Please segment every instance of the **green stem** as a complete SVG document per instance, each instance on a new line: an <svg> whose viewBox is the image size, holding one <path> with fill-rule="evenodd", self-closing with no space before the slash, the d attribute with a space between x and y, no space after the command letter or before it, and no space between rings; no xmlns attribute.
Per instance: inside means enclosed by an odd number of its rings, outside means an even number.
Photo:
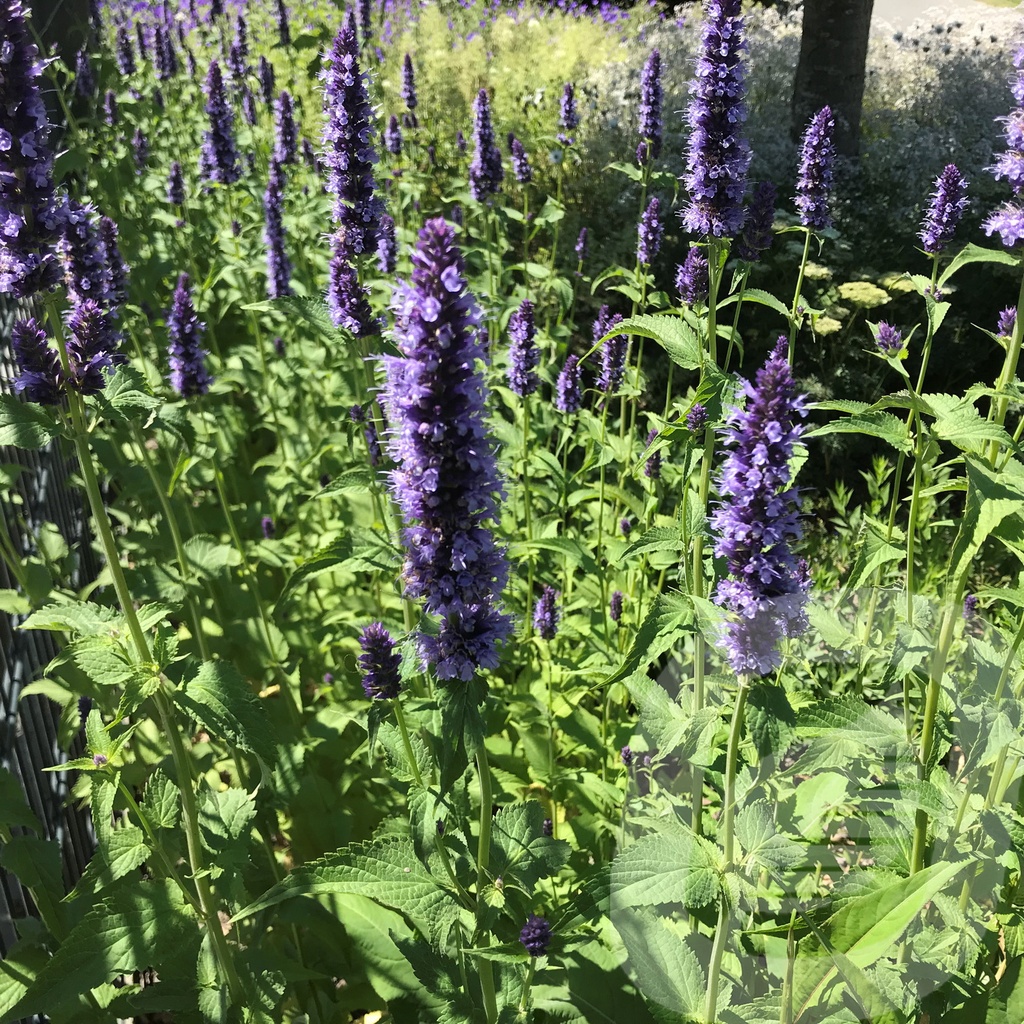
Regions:
<svg viewBox="0 0 1024 1024"><path fill-rule="evenodd" d="M491 941L490 932L484 929L483 919L486 907L483 890L486 883L490 851L493 803L489 765L484 740L480 739L477 753L477 764L481 801L477 859L476 903L477 909L477 941L484 947L489 946ZM480 958L477 962L485 1014L486 1024L496 1024L498 1015L492 964L487 958Z"/></svg>
<svg viewBox="0 0 1024 1024"><path fill-rule="evenodd" d="M790 316L788 355L788 360L791 366L793 365L795 350L795 342L800 320L803 316L798 314L798 309L812 235L811 230L808 226L805 230L805 240Z"/></svg>

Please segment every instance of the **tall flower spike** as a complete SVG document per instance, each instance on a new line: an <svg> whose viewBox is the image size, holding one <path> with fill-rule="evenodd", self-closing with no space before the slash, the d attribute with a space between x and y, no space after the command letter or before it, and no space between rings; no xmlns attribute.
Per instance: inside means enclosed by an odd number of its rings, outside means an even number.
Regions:
<svg viewBox="0 0 1024 1024"><path fill-rule="evenodd" d="M288 91L282 90L277 102L275 121L275 136L274 159L283 165L296 162L297 150L297 129L294 118L292 99Z"/></svg>
<svg viewBox="0 0 1024 1024"><path fill-rule="evenodd" d="M400 155L402 147L402 134L398 119L396 115L392 114L386 127L383 134L384 144L385 150L393 155Z"/></svg>
<svg viewBox="0 0 1024 1024"><path fill-rule="evenodd" d="M87 100L94 96L96 91L96 79L85 46L76 54L74 87L76 96L81 99Z"/></svg>
<svg viewBox="0 0 1024 1024"><path fill-rule="evenodd" d="M325 83L324 100L326 119L323 133L324 163L327 169L327 190L333 194L332 215L339 229L343 251L350 257L376 251L379 218L385 207L375 192L373 166L376 162L366 79L359 66L355 17L351 9L335 38L328 57L329 65L322 74Z"/></svg>
<svg viewBox="0 0 1024 1024"><path fill-rule="evenodd" d="M97 394L102 391L105 384L104 372L123 360L117 350L120 340L110 315L94 299L83 299L73 305L66 318L68 332L67 349L69 368L68 383L85 396Z"/></svg>
<svg viewBox="0 0 1024 1024"><path fill-rule="evenodd" d="M567 133L574 131L578 127L580 120L576 104L574 86L570 83L565 83L560 102L559 126L561 130L557 137L559 143L565 146L571 146L574 142L574 138Z"/></svg>
<svg viewBox="0 0 1024 1024"><path fill-rule="evenodd" d="M578 357L570 354L566 359L556 383L555 405L557 410L563 413L572 414L578 412L582 405L581 370Z"/></svg>
<svg viewBox="0 0 1024 1024"><path fill-rule="evenodd" d="M236 182L241 177L234 136L234 116L226 96L220 66L216 60L211 60L205 84L206 108L210 126L204 133L201 161L207 179L226 185Z"/></svg>
<svg viewBox="0 0 1024 1024"><path fill-rule="evenodd" d="M508 323L508 334L510 339L508 377L510 390L525 398L536 391L539 381L535 371L539 361L539 353L535 345L534 304L529 300L524 300L512 314Z"/></svg>
<svg viewBox="0 0 1024 1024"><path fill-rule="evenodd" d="M118 228L112 218L104 216L100 219L98 233L98 244L104 264L104 294L109 305L115 308L124 304L128 297L128 269L121 254L118 241Z"/></svg>
<svg viewBox="0 0 1024 1024"><path fill-rule="evenodd" d="M797 506L798 492L790 486L790 458L801 428L796 421L805 415L804 396L798 395L787 359L786 337L780 337L772 354L757 375L755 387L744 381L742 390L747 399L745 409L732 408L727 415L726 444L731 449L723 465L717 485L723 502L710 519L719 538L714 552L727 560L730 577L718 583L714 600L733 613L722 638L731 668L737 673L762 677L778 666L780 657L776 644L781 637L798 635L806 626L804 607L809 581L806 563L794 557L789 545L802 536Z"/></svg>
<svg viewBox="0 0 1024 1024"><path fill-rule="evenodd" d="M257 64L257 75L261 96L265 104L269 107L273 104L276 83L274 70L272 65L265 56L260 55Z"/></svg>
<svg viewBox="0 0 1024 1024"><path fill-rule="evenodd" d="M661 474L662 456L661 449L650 455L646 461L644 467L644 473L646 477L656 480L660 478ZM658 435L658 431L652 427L647 436L646 445L648 448L656 439Z"/></svg>
<svg viewBox="0 0 1024 1024"><path fill-rule="evenodd" d="M149 152L149 145L148 140L140 128L136 128L132 140L133 158L137 174L141 174L147 164ZM200 163L203 164L205 152L200 155Z"/></svg>
<svg viewBox="0 0 1024 1024"><path fill-rule="evenodd" d="M385 214L380 217L380 227L377 251L377 266L382 273L390 274L395 271L397 259L397 246L395 222L389 215Z"/></svg>
<svg viewBox="0 0 1024 1024"><path fill-rule="evenodd" d="M402 75L401 96L409 111L414 112L418 104L415 82L415 73L411 55L406 53L403 60Z"/></svg>
<svg viewBox="0 0 1024 1024"><path fill-rule="evenodd" d="M656 197L652 197L640 220L638 231L637 260L643 266L650 266L660 250L664 233L664 227L660 220L660 200Z"/></svg>
<svg viewBox="0 0 1024 1024"><path fill-rule="evenodd" d="M621 334L610 336L603 344L601 353L602 359L602 366L598 381L599 388L609 393L615 392L623 380L627 356L628 336ZM622 315L610 313L609 307L606 305L601 307L593 329L593 336L595 344L617 324L623 320Z"/></svg>
<svg viewBox="0 0 1024 1024"><path fill-rule="evenodd" d="M795 203L800 215L801 224L814 230L824 230L832 225L830 201L833 184L836 153L833 140L835 128L835 121L830 107L825 106L812 117L805 131L802 142Z"/></svg>
<svg viewBox="0 0 1024 1024"><path fill-rule="evenodd" d="M327 300L330 314L334 324L358 337L366 337L378 333L379 324L370 307L367 292L360 282L350 253L347 249L342 233L338 231L332 236L331 243L332 252L330 261Z"/></svg>
<svg viewBox="0 0 1024 1024"><path fill-rule="evenodd" d="M545 586L541 596L536 602L533 619L534 628L542 639L551 640L557 635L559 619L558 599L560 593L550 586Z"/></svg>
<svg viewBox="0 0 1024 1024"><path fill-rule="evenodd" d="M400 672L401 655L395 651L396 643L386 628L380 622L372 623L364 628L359 638L359 643L363 653L357 658L363 675L362 685L367 698L373 700L392 699L398 696L401 688Z"/></svg>
<svg viewBox="0 0 1024 1024"><path fill-rule="evenodd" d="M61 272L52 247L63 224L63 208L54 192L47 112L41 98L40 83L45 65L31 39L26 12L20 0L0 1L0 175L0 293L23 299L56 286Z"/></svg>
<svg viewBox="0 0 1024 1024"><path fill-rule="evenodd" d="M11 332L11 346L18 372L13 382L14 390L28 401L46 405L57 405L60 401L62 375L58 355L55 349L49 346L46 332L31 318L27 320L15 322Z"/></svg>
<svg viewBox="0 0 1024 1024"><path fill-rule="evenodd" d="M1019 200L1021 193L1024 189L1024 115L1024 46L1020 46L1013 54L1012 61L1015 73L1011 81L1011 91L1018 105L1004 120L1007 149L991 169L997 179L1007 179L1010 183L1015 198L994 211L982 225L988 236L998 232L1005 247L1014 247L1024 236L1024 211Z"/></svg>
<svg viewBox="0 0 1024 1024"><path fill-rule="evenodd" d="M508 577L508 563L492 532L503 492L492 441L486 428L484 376L476 364L485 357L478 332L480 313L466 286L463 259L455 243L454 230L440 218L426 222L412 256L412 281L399 283L394 294L395 342L402 356L383 358L386 372L384 399L391 427L388 449L398 468L391 475L391 488L404 520L403 540L407 553L402 573L408 597L425 599L427 613L442 617L439 635L418 638L424 662L435 666L439 680L471 680L477 670L497 667L498 645L510 634L510 620L497 606Z"/></svg>
<svg viewBox="0 0 1024 1024"><path fill-rule="evenodd" d="M707 256L700 246L691 246L683 263L677 267L675 283L680 300L687 305L693 305L707 300L709 293L709 269Z"/></svg>
<svg viewBox="0 0 1024 1024"><path fill-rule="evenodd" d="M118 119L118 107L116 95L112 89L105 92L103 107L103 119L105 124L109 127L114 127Z"/></svg>
<svg viewBox="0 0 1024 1024"><path fill-rule="evenodd" d="M212 381L205 364L206 355L200 345L200 337L206 325L197 317L190 294L188 275L183 273L179 276L166 322L169 341L170 382L175 391L183 397L191 397L206 394Z"/></svg>
<svg viewBox="0 0 1024 1024"><path fill-rule="evenodd" d="M526 151L521 142L518 138L513 137L510 146L513 175L519 184L529 184L532 180L532 171Z"/></svg>
<svg viewBox="0 0 1024 1024"><path fill-rule="evenodd" d="M101 306L106 307L114 304L109 289L109 273L92 206L84 206L75 200L68 200L66 220L62 237L57 246L64 272L64 281L70 301L74 304L90 298Z"/></svg>
<svg viewBox="0 0 1024 1024"><path fill-rule="evenodd" d="M766 181L759 183L755 189L747 211L742 233L733 247L733 254L740 260L751 263L759 261L763 252L771 248L773 240L773 229L777 191L773 183Z"/></svg>
<svg viewBox="0 0 1024 1024"><path fill-rule="evenodd" d="M584 261L587 257L588 253L588 230L585 226L580 229L575 247L575 251L580 262Z"/></svg>
<svg viewBox="0 0 1024 1024"><path fill-rule="evenodd" d="M126 26L122 25L117 28L116 35L116 41L115 58L119 72L124 78L134 76L136 69L134 50L131 37Z"/></svg>
<svg viewBox="0 0 1024 1024"><path fill-rule="evenodd" d="M473 106L474 114L474 155L469 171L470 192L475 200L482 202L498 191L504 176L500 152L495 142L492 124L489 98L485 89L480 89Z"/></svg>
<svg viewBox="0 0 1024 1024"><path fill-rule="evenodd" d="M168 182L167 200L170 205L183 206L185 201L184 179L181 164L177 161L173 161L171 165Z"/></svg>
<svg viewBox="0 0 1024 1024"><path fill-rule="evenodd" d="M285 247L285 232L283 224L283 202L285 178L282 166L276 159L271 159L267 186L264 196L264 210L265 216L264 239L267 255L267 292L270 299L286 297L292 293L290 285L291 265Z"/></svg>
<svg viewBox="0 0 1024 1024"><path fill-rule="evenodd" d="M636 152L637 163L642 167L654 161L660 156L662 145L662 115L663 89L661 81L661 60L659 50L653 49L646 62L641 75L640 100L638 115L638 129L639 141Z"/></svg>
<svg viewBox="0 0 1024 1024"><path fill-rule="evenodd" d="M276 0L277 25L280 44L285 48L291 46L291 39L287 8L285 0Z"/></svg>
<svg viewBox="0 0 1024 1024"><path fill-rule="evenodd" d="M742 132L746 119L743 20L740 14L742 0L705 0L705 19L687 113L690 130L685 183L690 199L682 214L683 222L691 233L731 239L739 232L744 220L743 200L751 155L748 143Z"/></svg>
<svg viewBox="0 0 1024 1024"><path fill-rule="evenodd" d="M955 164L949 163L935 180L935 189L925 216L920 235L923 250L930 256L940 255L951 243L969 202L967 193L968 183Z"/></svg>

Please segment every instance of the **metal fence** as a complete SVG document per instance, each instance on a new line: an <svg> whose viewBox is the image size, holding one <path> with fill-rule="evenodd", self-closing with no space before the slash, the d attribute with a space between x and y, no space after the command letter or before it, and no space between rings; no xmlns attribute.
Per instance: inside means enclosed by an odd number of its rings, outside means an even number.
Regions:
<svg viewBox="0 0 1024 1024"><path fill-rule="evenodd" d="M50 632L17 629L19 617L0 613L0 761L20 782L28 802L42 826L44 837L60 843L66 887L76 883L93 851L93 838L88 815L71 804L68 774L41 770L64 759L57 742L60 707L44 696L34 695L19 699L24 686L40 676L59 649ZM80 491L68 484L75 467L73 453L56 441L40 452L0 447L0 464L22 467L13 488L21 503L0 495L0 514L16 550L25 556L35 553L40 529L48 522L57 528L73 555L72 579L58 580L57 585L81 588L96 572ZM30 897L14 877L0 870L0 955L5 955L17 938L17 920L36 913ZM14 318L30 313L0 297L0 390L9 393L13 372L10 338ZM0 588L16 588L5 563L0 559Z"/></svg>

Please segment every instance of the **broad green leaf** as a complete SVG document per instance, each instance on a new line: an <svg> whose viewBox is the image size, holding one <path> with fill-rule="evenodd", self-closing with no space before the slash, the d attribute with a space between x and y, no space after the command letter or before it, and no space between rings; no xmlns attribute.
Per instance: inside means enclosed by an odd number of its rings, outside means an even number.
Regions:
<svg viewBox="0 0 1024 1024"><path fill-rule="evenodd" d="M824 699L802 710L797 717L796 733L811 741L793 769L802 773L807 773L825 768L848 768L859 759L894 750L907 742L902 721L881 708L867 704L853 697Z"/></svg>
<svg viewBox="0 0 1024 1024"><path fill-rule="evenodd" d="M98 892L111 885L120 878L137 869L149 859L151 851L143 831L135 825L113 828L108 837L100 846L99 852L92 858L70 898L77 898L85 894Z"/></svg>
<svg viewBox="0 0 1024 1024"><path fill-rule="evenodd" d="M664 653L676 646L684 634L693 630L693 612L691 603L683 594L667 593L658 596L637 632L629 652L620 666L605 682L610 683L620 680L649 665Z"/></svg>
<svg viewBox="0 0 1024 1024"><path fill-rule="evenodd" d="M100 637L83 636L68 645L65 651L86 676L99 686L118 686L132 675L133 667L127 659L123 648L117 641Z"/></svg>
<svg viewBox="0 0 1024 1024"><path fill-rule="evenodd" d="M638 316L629 318L617 324L607 337L625 334L652 339L662 346L672 361L686 370L697 370L701 363L700 345L695 331L678 316L642 314Z"/></svg>
<svg viewBox="0 0 1024 1024"><path fill-rule="evenodd" d="M783 754L788 746L789 738L796 724L796 717L785 691L781 686L759 682L752 685L746 704L745 720L748 732L761 759L770 763L773 769L777 758Z"/></svg>
<svg viewBox="0 0 1024 1024"><path fill-rule="evenodd" d="M719 893L719 851L706 841L680 826L670 831L654 833L642 837L617 855L612 865L610 889L613 919L616 907L624 908L670 904L681 904L690 909L700 908L712 902Z"/></svg>
<svg viewBox="0 0 1024 1024"><path fill-rule="evenodd" d="M899 451L910 453L912 449L912 443L908 437L905 424L892 414L879 411L872 411L847 416L811 430L803 436L807 439L839 433L853 433L876 437L885 441Z"/></svg>
<svg viewBox="0 0 1024 1024"><path fill-rule="evenodd" d="M26 937L15 944L0 961L0 1021L10 1020L8 1013L23 997L50 959L49 953L39 940Z"/></svg>
<svg viewBox="0 0 1024 1024"><path fill-rule="evenodd" d="M862 970L883 958L893 956L900 939L923 908L964 870L969 862L942 862L853 900L846 904L821 926L821 933L833 949L845 955L854 966ZM799 942L799 952L794 969L794 1018L797 1022L818 1004L830 984L836 979L839 969L814 935Z"/></svg>
<svg viewBox="0 0 1024 1024"><path fill-rule="evenodd" d="M678 527L653 527L645 532L642 536L630 543L614 560L616 564L623 564L634 559L639 555L662 551L681 552L683 543L682 536Z"/></svg>
<svg viewBox="0 0 1024 1024"><path fill-rule="evenodd" d="M553 874L568 860L570 848L568 843L545 836L543 832L544 809L537 800L506 806L494 816L492 828L492 846L490 870L495 877L500 876L507 882L511 879L517 880L527 892L532 891L540 879Z"/></svg>
<svg viewBox="0 0 1024 1024"><path fill-rule="evenodd" d="M60 431L53 417L41 407L30 403L25 403L10 395L0 395L0 446L9 445L24 449L38 449L43 447Z"/></svg>
<svg viewBox="0 0 1024 1024"><path fill-rule="evenodd" d="M367 492L375 479L369 468L359 467L344 472L334 478L316 494L317 498L329 497L352 490Z"/></svg>
<svg viewBox="0 0 1024 1024"><path fill-rule="evenodd" d="M289 578L277 601L277 606L282 606L285 600L298 586L327 572L339 569L352 554L353 544L351 536L346 536L313 554L307 559L301 562Z"/></svg>
<svg viewBox="0 0 1024 1024"><path fill-rule="evenodd" d="M313 299L295 296L288 296L271 301L271 306L280 310L292 321L298 320L316 328L327 340L336 341L345 334L334 325L327 304L320 298Z"/></svg>
<svg viewBox="0 0 1024 1024"><path fill-rule="evenodd" d="M143 812L154 829L167 828L174 828L178 821L180 813L180 795L172 780L160 769L156 769L147 781L142 804Z"/></svg>
<svg viewBox="0 0 1024 1024"><path fill-rule="evenodd" d="M866 516L864 525L857 539L855 560L845 584L840 604L845 605L849 595L873 579L876 572L887 564L900 561L905 553L903 547L893 543L895 536L887 537L888 531L883 523Z"/></svg>
<svg viewBox="0 0 1024 1024"><path fill-rule="evenodd" d="M795 867L805 859L805 851L800 844L782 834L773 818L771 806L767 801L757 801L744 807L736 814L735 823L736 836L751 865L763 868L774 875Z"/></svg>
<svg viewBox="0 0 1024 1024"><path fill-rule="evenodd" d="M125 418L132 418L135 414L148 412L159 407L163 402L152 395L143 375L127 364L118 367L108 381L102 393L102 402Z"/></svg>
<svg viewBox="0 0 1024 1024"><path fill-rule="evenodd" d="M964 451L979 454L983 453L991 442L996 442L1002 447L1015 448L1014 443L1004 428L984 418L973 404L961 402L954 408L938 416L933 426L936 436L949 441Z"/></svg>
<svg viewBox="0 0 1024 1024"><path fill-rule="evenodd" d="M1019 258L1003 249L988 249L969 243L954 257L939 278L938 283L940 287L950 280L953 275L964 265L977 262L988 262L1014 266L1019 263Z"/></svg>
<svg viewBox="0 0 1024 1024"><path fill-rule="evenodd" d="M742 293L743 303L749 302L766 306L777 312L788 321L790 317L790 311L782 302L769 292L755 288L745 288ZM741 293L735 293L718 303L718 308L721 309L738 301Z"/></svg>
<svg viewBox="0 0 1024 1024"><path fill-rule="evenodd" d="M238 849L238 841L247 836L256 813L255 802L243 788L232 787L219 792L206 789L199 802L199 822L204 834L204 842L218 857L234 846Z"/></svg>
<svg viewBox="0 0 1024 1024"><path fill-rule="evenodd" d="M120 625L122 618L115 610L106 606L85 602L72 602L68 603L51 603L39 609L32 614L19 626L24 629L63 630L73 635L81 633L89 635L108 634Z"/></svg>
<svg viewBox="0 0 1024 1024"><path fill-rule="evenodd" d="M222 543L210 535L200 534L189 538L183 545L185 554L191 567L200 578L214 578L223 573L228 567L240 564L241 557L232 543Z"/></svg>
<svg viewBox="0 0 1024 1024"><path fill-rule="evenodd" d="M21 785L18 780L7 768L0 766L0 827L21 826L42 831L37 817L27 804Z"/></svg>
<svg viewBox="0 0 1024 1024"><path fill-rule="evenodd" d="M671 698L662 686L643 672L636 672L623 681L641 714L640 724L643 730L650 735L660 753L674 756L682 761L703 766L711 765L719 753L713 744L719 728L720 712L717 707L706 707L692 714Z"/></svg>
<svg viewBox="0 0 1024 1024"><path fill-rule="evenodd" d="M277 744L266 708L247 683L231 665L223 661L204 663L193 678L172 694L174 702L203 725L215 737L256 755L268 765L274 765L277 755Z"/></svg>

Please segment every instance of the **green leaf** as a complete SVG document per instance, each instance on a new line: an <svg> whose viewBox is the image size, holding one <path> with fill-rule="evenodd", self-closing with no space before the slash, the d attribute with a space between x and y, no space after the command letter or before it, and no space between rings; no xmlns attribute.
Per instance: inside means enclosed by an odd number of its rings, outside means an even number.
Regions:
<svg viewBox="0 0 1024 1024"><path fill-rule="evenodd" d="M99 637L83 636L67 646L65 653L71 656L75 664L90 679L99 686L118 686L132 675L133 666L127 661L124 650L116 641Z"/></svg>
<svg viewBox="0 0 1024 1024"><path fill-rule="evenodd" d="M154 829L167 828L174 828L178 822L180 811L180 795L177 788L168 776L162 770L156 769L147 782L141 809Z"/></svg>
<svg viewBox="0 0 1024 1024"><path fill-rule="evenodd" d="M776 761L788 747L790 737L796 724L796 717L785 690L780 686L758 682L752 685L747 700L745 718L747 729L760 758L774 768Z"/></svg>
<svg viewBox="0 0 1024 1024"><path fill-rule="evenodd" d="M24 449L38 449L43 447L60 432L54 418L40 406L23 402L10 395L0 395L0 446L9 445Z"/></svg>
<svg viewBox="0 0 1024 1024"><path fill-rule="evenodd" d="M162 401L151 394L144 376L129 365L123 364L117 368L108 381L102 393L102 403L107 406L106 412L112 410L120 414L124 418L131 418L136 412L147 412L162 406Z"/></svg>
<svg viewBox="0 0 1024 1024"><path fill-rule="evenodd" d="M894 562L900 562L904 554L904 548L892 543L892 537L886 537L889 531L885 525L869 517L865 517L864 527L857 538L855 561L843 589L843 597L839 604L846 604L845 600L856 590L864 586L882 566Z"/></svg>
<svg viewBox="0 0 1024 1024"><path fill-rule="evenodd" d="M66 938L33 983L25 997L11 1012L14 1016L29 1012L48 1013L67 1000L73 999L120 974L153 969L162 975L164 965L179 960L185 951L197 948L199 933L195 921L176 884L168 879L140 881L136 886L118 890L87 913Z"/></svg>
<svg viewBox="0 0 1024 1024"><path fill-rule="evenodd" d="M0 612L10 616L27 614L31 609L31 602L16 590L3 587L0 591Z"/></svg>
<svg viewBox="0 0 1024 1024"><path fill-rule="evenodd" d="M1003 249L988 249L969 243L954 257L939 278L938 283L940 287L950 280L961 267L970 263L983 262L997 263L1010 266L1016 266L1019 262L1019 258Z"/></svg>
<svg viewBox="0 0 1024 1024"><path fill-rule="evenodd" d="M438 883L416 856L412 838L405 836L390 836L362 845L355 845L298 867L261 897L236 914L233 920L242 920L258 912L299 896L345 894L364 896L383 906L403 914L426 934L442 935L458 913L458 904L450 892Z"/></svg>
<svg viewBox="0 0 1024 1024"><path fill-rule="evenodd" d="M638 630L628 654L618 669L606 680L606 684L620 680L647 666L676 645L684 634L693 630L693 611L690 601L681 593L659 594Z"/></svg>
<svg viewBox="0 0 1024 1024"><path fill-rule="evenodd" d="M811 739L808 746L792 770L807 773L824 768L849 768L852 764L866 756L891 751L907 743L902 721L881 708L867 704L854 697L823 699L798 713L796 732L800 737Z"/></svg>
<svg viewBox="0 0 1024 1024"><path fill-rule="evenodd" d="M863 970L881 959L893 956L900 939L922 909L963 871L969 862L949 863L936 864L913 875L849 901L821 926L821 933L833 949L845 955L855 967ZM794 965L794 1020L799 1021L804 1014L818 1005L829 985L836 979L839 969L814 935L800 941L798 955Z"/></svg>
<svg viewBox="0 0 1024 1024"><path fill-rule="evenodd" d="M368 468L360 467L346 471L334 478L316 494L317 498L329 497L352 490L365 492L369 490L374 480L374 476Z"/></svg>
<svg viewBox="0 0 1024 1024"><path fill-rule="evenodd" d="M112 828L108 836L100 845L98 854L91 860L70 898L77 898L83 895L100 891L108 887L120 878L136 870L149 859L151 851L143 831L134 825Z"/></svg>
<svg viewBox="0 0 1024 1024"><path fill-rule="evenodd" d="M811 430L803 436L807 439L841 433L853 433L876 437L885 441L899 451L910 453L912 449L912 443L908 437L905 424L892 414L880 411L872 411L847 416Z"/></svg>
<svg viewBox="0 0 1024 1024"><path fill-rule="evenodd" d="M200 534L192 537L184 543L183 548L189 564L200 578L213 578L222 574L226 568L240 564L241 557L233 544L221 542L211 535Z"/></svg>
<svg viewBox="0 0 1024 1024"><path fill-rule="evenodd" d="M233 787L219 792L208 790L204 792L199 803L199 816L200 826L204 833L204 843L215 855L216 861L239 846L238 841L247 837L256 813L255 802L243 788Z"/></svg>
<svg viewBox="0 0 1024 1024"><path fill-rule="evenodd" d="M38 893L44 893L58 902L64 896L60 846L55 842L28 835L15 835L0 848L0 860L5 870L15 874L23 885Z"/></svg>
<svg viewBox="0 0 1024 1024"><path fill-rule="evenodd" d="M292 296L288 296L274 300L270 303L271 307L281 310L289 320L303 322L313 327L329 340L337 341L339 337L347 336L333 324L328 306L322 299L315 299Z"/></svg>
<svg viewBox="0 0 1024 1024"><path fill-rule="evenodd" d="M596 570L597 565L593 557L577 539L569 537L554 537L514 542L509 547L509 555L514 560L521 560L532 551L550 551L564 556L568 568L578 568L582 565L588 574Z"/></svg>
<svg viewBox="0 0 1024 1024"><path fill-rule="evenodd" d="M640 726L651 736L662 755L674 754L680 760L703 766L709 766L717 756L714 740L717 734L720 718L719 708L705 707L693 715L673 700L662 686L643 672L636 672L623 681L640 712Z"/></svg>
<svg viewBox="0 0 1024 1024"><path fill-rule="evenodd" d="M1004 428L983 418L975 406L968 402L960 402L956 407L939 415L934 424L933 430L938 437L949 441L965 452L979 454L983 453L991 442L997 442L1001 447L1016 448L1015 444Z"/></svg>
<svg viewBox="0 0 1024 1024"><path fill-rule="evenodd" d="M19 1003L50 959L49 953L39 940L27 937L15 944L0 961L0 1021L10 1021L9 1011Z"/></svg>
<svg viewBox="0 0 1024 1024"><path fill-rule="evenodd" d="M697 370L701 363L701 353L699 341L694 330L678 316L642 314L638 316L629 318L617 324L601 343L608 337L625 334L652 339L662 346L673 362L686 370Z"/></svg>
<svg viewBox="0 0 1024 1024"><path fill-rule="evenodd" d="M790 317L790 311L782 302L769 292L755 288L745 288L742 294L744 303L750 302L766 306L777 312L788 321ZM738 292L719 302L718 307L720 309L736 302L740 296Z"/></svg>
<svg viewBox="0 0 1024 1024"><path fill-rule="evenodd" d="M495 877L500 876L506 881L515 880L529 893L540 879L554 874L569 858L570 848L568 843L543 835L544 808L537 800L506 806L494 816L492 830L492 846L490 870Z"/></svg>
<svg viewBox="0 0 1024 1024"><path fill-rule="evenodd" d="M193 678L172 694L174 702L203 725L212 735L255 755L268 765L273 765L277 759L276 740L265 706L237 671L225 661L205 662Z"/></svg>
<svg viewBox="0 0 1024 1024"><path fill-rule="evenodd" d="M773 817L771 805L766 801L760 800L745 806L736 814L735 823L736 836L749 861L773 874L784 872L795 867L805 859L805 852L800 844L782 834Z"/></svg>
<svg viewBox="0 0 1024 1024"><path fill-rule="evenodd" d="M616 906L624 908L670 904L681 904L689 909L701 908L712 902L719 893L719 851L705 840L680 826L667 831L646 835L617 855L612 865L610 887L613 920Z"/></svg>
<svg viewBox="0 0 1024 1024"><path fill-rule="evenodd" d="M683 540L680 530L676 527L653 527L645 532L642 536L629 544L614 560L616 564L622 564L642 554L664 551L678 552L682 551Z"/></svg>
<svg viewBox="0 0 1024 1024"><path fill-rule="evenodd" d="M0 827L21 826L41 831L41 826L36 816L27 804L21 785L18 780L7 768L0 766Z"/></svg>

